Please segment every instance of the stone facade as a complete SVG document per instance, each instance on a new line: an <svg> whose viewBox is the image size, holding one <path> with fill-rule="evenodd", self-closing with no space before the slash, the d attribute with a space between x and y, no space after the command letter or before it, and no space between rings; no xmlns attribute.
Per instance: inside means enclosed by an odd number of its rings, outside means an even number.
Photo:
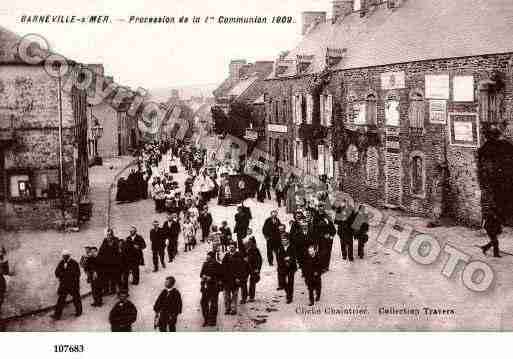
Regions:
<svg viewBox="0 0 513 359"><path fill-rule="evenodd" d="M479 224L481 220L481 192L477 175L477 150L485 139L482 133L484 120L480 110L483 106L483 98L479 84L489 81L499 72L504 85L497 103L501 117L508 120L505 133L511 138L513 125L511 121L513 98L512 70L513 54L501 54L460 58L432 60L367 68L343 70L332 72L323 92L333 95L332 128L329 132L335 135L333 141L328 136L324 141L334 145L335 173L339 174L337 179L341 189L352 195L354 199L380 207L389 206L402 209L414 215L432 216L437 183L443 183L443 214L467 225ZM288 133L280 136L290 142L297 139L297 126L292 125L292 95L297 94L309 95L312 75L266 80L267 122L288 125ZM446 123L431 123L430 100L425 92L426 75L440 75L449 75L449 96L446 103ZM478 132L479 142L471 146L458 145L451 136L451 113L475 114L480 121L473 131ZM473 101L455 101L453 95L455 76L473 76ZM398 100L399 123L397 127L386 123L387 109L395 105ZM397 74L404 74L404 84L399 81L391 86L384 84L383 74ZM358 115L353 110L363 103L366 117L364 123L359 123ZM279 107L275 116L273 103L277 103ZM317 168L312 168L308 171L315 175ZM377 176L377 182L367 180ZM375 123L368 122L371 114ZM290 156L290 165L295 160Z"/></svg>
<svg viewBox="0 0 513 359"><path fill-rule="evenodd" d="M86 93L74 88L70 91L60 90L58 80L49 76L42 66L13 65L0 65L0 132L12 131L13 137L9 143L0 142L2 181L0 216L2 226L21 228L29 226L38 227L51 227L64 221L76 222L78 218L78 204L86 198L88 191L87 114ZM59 91L62 99L62 126L60 126L60 118ZM63 188L62 196L58 188Z"/></svg>

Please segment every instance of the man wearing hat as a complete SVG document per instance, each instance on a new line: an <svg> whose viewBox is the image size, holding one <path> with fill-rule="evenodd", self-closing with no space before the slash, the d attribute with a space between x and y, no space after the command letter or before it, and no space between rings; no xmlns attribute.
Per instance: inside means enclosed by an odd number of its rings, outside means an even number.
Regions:
<svg viewBox="0 0 513 359"><path fill-rule="evenodd" d="M180 292L174 287L176 281L173 276L168 276L165 281L165 287L160 294L155 303L153 308L156 314L156 324L161 332L176 332L176 324L178 315L182 313L182 301Z"/></svg>
<svg viewBox="0 0 513 359"><path fill-rule="evenodd" d="M65 249L62 253L62 259L59 263L55 271L55 275L59 281L58 294L58 299L53 316L52 316L55 320L59 320L61 317L63 309L65 305L67 296L71 294L75 308L75 314L78 318L82 313L82 304L80 294L80 268L78 263L71 258L71 252Z"/></svg>
<svg viewBox="0 0 513 359"><path fill-rule="evenodd" d="M201 306L204 319L203 326L214 326L216 325L218 310L218 296L222 286L223 273L221 264L217 261L215 252L207 252L207 258L203 265L200 273L201 281Z"/></svg>
<svg viewBox="0 0 513 359"><path fill-rule="evenodd" d="M135 306L132 302L128 300L128 290L124 289L121 289L118 295L119 300L114 306L110 312L109 317L109 321L111 325L111 332L131 332L133 323L137 320L137 310Z"/></svg>
<svg viewBox="0 0 513 359"><path fill-rule="evenodd" d="M163 229L159 227L159 223L156 219L153 223L153 227L150 231L150 238L152 254L152 258L154 267L154 272L157 272L159 267L159 258L161 264L163 268L166 268L164 257L165 251L165 242L166 240Z"/></svg>
<svg viewBox="0 0 513 359"><path fill-rule="evenodd" d="M98 260L98 251L97 247L93 246L85 247L86 251L86 255L81 259L80 263L84 270L87 275L87 282L91 284L91 289L93 300L92 306L102 306L102 297L103 285L101 277L101 271L100 264Z"/></svg>

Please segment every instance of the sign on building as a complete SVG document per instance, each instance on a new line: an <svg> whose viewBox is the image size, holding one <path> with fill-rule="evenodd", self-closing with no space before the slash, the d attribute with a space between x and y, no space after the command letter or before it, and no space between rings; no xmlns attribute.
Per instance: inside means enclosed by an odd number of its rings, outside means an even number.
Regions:
<svg viewBox="0 0 513 359"><path fill-rule="evenodd" d="M430 100L429 105L430 123L446 124L447 110L447 101L445 100Z"/></svg>
<svg viewBox="0 0 513 359"><path fill-rule="evenodd" d="M449 100L449 74L444 74L442 75L425 75L425 90L426 98L433 99L444 99Z"/></svg>
<svg viewBox="0 0 513 359"><path fill-rule="evenodd" d="M449 113L449 127L450 141L451 145L467 147L479 147L479 132L478 113Z"/></svg>
<svg viewBox="0 0 513 359"><path fill-rule="evenodd" d="M473 76L455 76L453 79L453 101L458 102L474 102L474 80Z"/></svg>
<svg viewBox="0 0 513 359"><path fill-rule="evenodd" d="M405 74L402 70L401 72L390 72L382 73L381 76L381 85L383 90L388 90L405 88Z"/></svg>

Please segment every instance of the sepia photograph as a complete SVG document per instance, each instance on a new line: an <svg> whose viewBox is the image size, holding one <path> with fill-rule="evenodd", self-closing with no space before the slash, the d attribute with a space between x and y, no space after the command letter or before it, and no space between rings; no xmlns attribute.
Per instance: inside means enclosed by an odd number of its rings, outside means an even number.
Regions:
<svg viewBox="0 0 513 359"><path fill-rule="evenodd" d="M111 1L90 0L86 2L17 0L0 4L0 332L193 332L383 332L509 332L513 330L513 86L513 0L265 0L242 2L233 0ZM82 341L52 341L52 353L85 353Z"/></svg>

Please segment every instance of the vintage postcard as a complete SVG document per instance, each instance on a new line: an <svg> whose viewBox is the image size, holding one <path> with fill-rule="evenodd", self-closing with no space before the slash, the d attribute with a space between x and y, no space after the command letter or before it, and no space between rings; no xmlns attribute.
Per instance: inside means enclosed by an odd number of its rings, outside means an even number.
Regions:
<svg viewBox="0 0 513 359"><path fill-rule="evenodd" d="M0 4L0 329L9 332L150 332L473 331L511 331L513 327L513 228L513 2L509 0L355 0L239 1L159 0L126 2L91 0L86 2L17 0ZM82 353L82 345L66 343L53 347L55 353Z"/></svg>

